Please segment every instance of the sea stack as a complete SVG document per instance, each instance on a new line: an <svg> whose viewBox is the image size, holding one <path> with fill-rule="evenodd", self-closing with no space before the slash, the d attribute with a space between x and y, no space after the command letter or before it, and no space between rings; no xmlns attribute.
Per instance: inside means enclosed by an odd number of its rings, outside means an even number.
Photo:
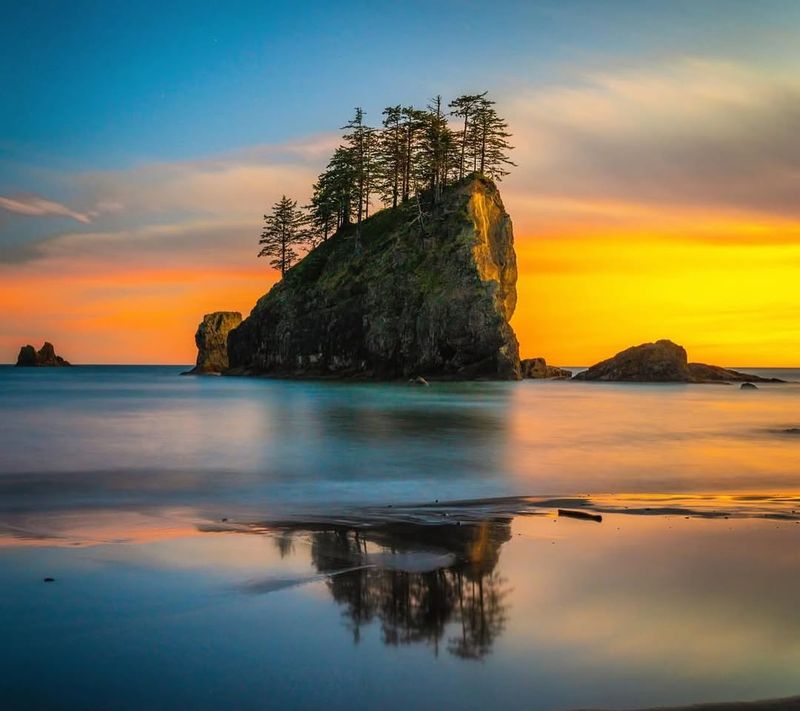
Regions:
<svg viewBox="0 0 800 711"><path fill-rule="evenodd" d="M206 314L196 330L195 341L198 351L195 368L183 374L219 374L229 368L227 340L229 333L242 322L242 316L240 312L224 311Z"/></svg>
<svg viewBox="0 0 800 711"><path fill-rule="evenodd" d="M509 322L515 308L517 271L511 220L493 181L475 174L444 190L436 206L423 211L416 200L379 212L362 223L359 235L351 224L312 251L259 300L249 317L229 334L228 352L232 374L267 374L281 376L328 376L391 379L416 377L458 379L520 379L518 342Z"/></svg>
<svg viewBox="0 0 800 711"><path fill-rule="evenodd" d="M16 364L17 367L59 367L70 366L70 363L55 353L54 346L49 342L44 342L42 348L38 351L31 345L26 345L21 347Z"/></svg>

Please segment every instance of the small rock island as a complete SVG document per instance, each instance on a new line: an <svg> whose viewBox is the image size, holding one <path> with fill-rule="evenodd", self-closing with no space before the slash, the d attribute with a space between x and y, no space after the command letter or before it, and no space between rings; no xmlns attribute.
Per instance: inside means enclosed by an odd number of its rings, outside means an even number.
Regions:
<svg viewBox="0 0 800 711"><path fill-rule="evenodd" d="M22 346L19 353L16 364L17 367L63 367L72 365L67 361L56 354L54 347L50 342L45 342L42 347L38 351L31 345Z"/></svg>
<svg viewBox="0 0 800 711"><path fill-rule="evenodd" d="M198 326L195 336L195 341L198 351L195 368L182 374L186 375L220 374L228 369L229 365L227 345L228 334L242 322L242 316L240 312L226 311L219 311L205 315L202 322Z"/></svg>
<svg viewBox="0 0 800 711"><path fill-rule="evenodd" d="M527 379L570 379L573 375L572 371L549 365L543 357L536 357L521 360L521 377Z"/></svg>
<svg viewBox="0 0 800 711"><path fill-rule="evenodd" d="M473 174L445 188L435 206L422 214L415 200L382 210L361 223L357 242L353 224L346 227L308 253L257 303L250 316L228 334L229 374L261 374L292 377L317 376L405 379L421 375L426 378L515 380L521 378L518 341L509 321L515 310L517 269L511 221L494 182L481 174Z"/></svg>
<svg viewBox="0 0 800 711"><path fill-rule="evenodd" d="M631 382L675 382L698 383L723 382L784 382L775 378L765 378L703 363L689 363L686 350L669 340L664 339L651 343L647 343L632 347L618 353L613 357L598 363L575 376L576 380Z"/></svg>

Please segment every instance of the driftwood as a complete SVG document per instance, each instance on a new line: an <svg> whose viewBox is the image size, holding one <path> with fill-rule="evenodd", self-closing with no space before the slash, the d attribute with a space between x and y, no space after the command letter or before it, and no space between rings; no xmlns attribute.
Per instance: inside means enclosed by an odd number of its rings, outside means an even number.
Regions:
<svg viewBox="0 0 800 711"><path fill-rule="evenodd" d="M597 522L602 522L602 515L583 511L570 510L562 509L558 509L558 517L566 517Z"/></svg>

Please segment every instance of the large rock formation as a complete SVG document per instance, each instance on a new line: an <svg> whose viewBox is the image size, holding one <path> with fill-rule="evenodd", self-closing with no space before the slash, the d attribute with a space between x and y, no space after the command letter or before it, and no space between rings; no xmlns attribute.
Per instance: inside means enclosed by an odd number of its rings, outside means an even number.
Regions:
<svg viewBox="0 0 800 711"><path fill-rule="evenodd" d="M198 353L195 367L184 374L218 374L228 369L229 365L227 342L230 331L240 325L242 321L241 312L221 311L204 315L203 321L199 325L195 335L195 342L198 349Z"/></svg>
<svg viewBox="0 0 800 711"><path fill-rule="evenodd" d="M281 375L328 375L391 378L417 376L463 379L483 378L516 379L520 377L518 343L509 322L516 305L516 263L511 222L494 182L472 175L444 192L437 208L420 213L416 202L379 212L363 223L358 244L352 225L311 252L263 297L242 324L229 334L228 349L232 373L261 373Z"/></svg>
<svg viewBox="0 0 800 711"><path fill-rule="evenodd" d="M540 357L521 360L521 377L528 379L568 378L572 378L572 371L548 365L545 359Z"/></svg>
<svg viewBox="0 0 800 711"><path fill-rule="evenodd" d="M21 367L55 367L70 366L71 364L56 354L53 345L49 342L45 342L38 353L32 345L24 345L20 350L17 361L16 366Z"/></svg>
<svg viewBox="0 0 800 711"><path fill-rule="evenodd" d="M685 349L669 340L660 340L654 343L647 343L629 348L608 359L594 365L587 370L576 375L575 379L586 380L646 382L717 382L738 381L783 382L777 379L762 378L719 367L698 363L689 363Z"/></svg>

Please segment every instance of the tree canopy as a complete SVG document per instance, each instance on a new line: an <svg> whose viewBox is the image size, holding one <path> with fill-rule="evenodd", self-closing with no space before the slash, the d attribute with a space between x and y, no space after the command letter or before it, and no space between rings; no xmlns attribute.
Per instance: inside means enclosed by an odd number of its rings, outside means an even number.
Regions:
<svg viewBox="0 0 800 711"><path fill-rule="evenodd" d="M361 224L369 215L376 199L385 207L394 207L415 198L421 214L423 199L426 205L437 204L444 188L471 173L480 173L499 182L514 165L509 156L512 149L507 122L497 113L494 102L485 93L460 95L445 105L441 96L436 96L422 109L398 104L384 108L380 127L369 126L362 107L356 107L352 118L342 128L342 140L313 186L310 203L303 208L284 195L265 218L259 255L272 257L270 264L283 274L298 260L299 250L315 248L345 226L353 225L354 247L360 249Z"/></svg>

